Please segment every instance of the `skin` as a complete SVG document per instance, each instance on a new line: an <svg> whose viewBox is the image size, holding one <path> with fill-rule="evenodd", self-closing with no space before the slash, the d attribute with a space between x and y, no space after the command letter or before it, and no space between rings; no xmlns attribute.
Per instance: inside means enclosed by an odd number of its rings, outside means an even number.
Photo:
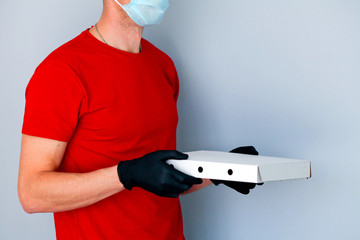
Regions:
<svg viewBox="0 0 360 240"><path fill-rule="evenodd" d="M101 169L92 172L84 173L66 173L57 171L63 159L68 143L60 141L49 139L31 136L23 134L22 136L18 183L18 193L20 202L24 210L28 213L69 211L75 209L88 206L123 190L124 188L117 175L117 166ZM125 51L135 53L139 52L143 27L139 26L128 17L124 10L112 0L104 0L104 7L102 15L97 25L99 30L110 46ZM203 179L203 183L199 185L195 185L188 191L183 194L194 192L211 184L211 180ZM88 31L101 41L94 28ZM120 0L120 4L127 4L131 0Z"/></svg>
<svg viewBox="0 0 360 240"><path fill-rule="evenodd" d="M133 53L139 53L141 39L143 31L143 27L137 25L115 1L111 0L104 0L104 6L103 10L102 15L97 25L99 31L108 44L113 47L121 50ZM96 38L100 41L102 41L94 27L90 29L90 33ZM119 4L128 4L131 0L119 0Z"/></svg>

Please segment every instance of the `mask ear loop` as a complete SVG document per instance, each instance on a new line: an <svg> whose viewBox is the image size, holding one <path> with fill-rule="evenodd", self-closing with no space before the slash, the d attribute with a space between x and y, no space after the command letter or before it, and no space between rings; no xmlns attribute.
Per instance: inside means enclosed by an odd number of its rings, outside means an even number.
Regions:
<svg viewBox="0 0 360 240"><path fill-rule="evenodd" d="M119 6L123 8L122 4L120 4L118 0L114 0ZM130 2L131 2L131 1L130 0Z"/></svg>
<svg viewBox="0 0 360 240"><path fill-rule="evenodd" d="M123 7L126 6L127 6L133 3L133 0L129 0L131 1L127 4L122 5L118 0L113 0L126 12L129 16L129 14L126 9L126 8Z"/></svg>

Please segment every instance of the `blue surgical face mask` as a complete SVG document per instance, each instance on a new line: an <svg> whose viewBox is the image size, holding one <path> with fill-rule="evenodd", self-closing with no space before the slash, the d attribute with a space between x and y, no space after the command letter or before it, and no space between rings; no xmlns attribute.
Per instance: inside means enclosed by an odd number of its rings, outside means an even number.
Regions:
<svg viewBox="0 0 360 240"><path fill-rule="evenodd" d="M132 20L137 24L144 27L150 25L159 24L161 21L169 5L169 0L131 0L130 3L123 5L118 2L118 0L114 0L117 4L121 6Z"/></svg>

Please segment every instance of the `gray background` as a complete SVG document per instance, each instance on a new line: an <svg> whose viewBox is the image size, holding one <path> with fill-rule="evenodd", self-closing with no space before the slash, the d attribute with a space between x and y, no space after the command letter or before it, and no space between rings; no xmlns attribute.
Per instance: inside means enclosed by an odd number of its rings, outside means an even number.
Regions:
<svg viewBox="0 0 360 240"><path fill-rule="evenodd" d="M250 195L244 196L222 186L207 188L193 194L182 197L185 233L187 239L215 240L264 239L360 239L359 221L360 211L359 175L360 159L359 147L360 57L360 2L353 0L303 0L295 1L275 0L271 1L259 0L172 0L162 25L147 28L144 36L171 56L177 66L181 83L179 103L180 122L178 130L178 149L184 151L204 149L226 151L241 145L254 145L264 155L304 159L312 161L313 178L309 180L268 183L253 190ZM1 166L0 239L55 239L52 214L38 214L28 215L24 213L19 203L16 190L25 87L35 68L50 52L96 22L101 13L101 1L69 0L58 1L52 0L20 1L0 0L0 108L1 112L0 141Z"/></svg>

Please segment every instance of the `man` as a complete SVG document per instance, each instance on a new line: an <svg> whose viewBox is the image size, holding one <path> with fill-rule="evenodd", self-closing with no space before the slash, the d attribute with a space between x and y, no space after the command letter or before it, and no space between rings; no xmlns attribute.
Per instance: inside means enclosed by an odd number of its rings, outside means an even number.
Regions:
<svg viewBox="0 0 360 240"><path fill-rule="evenodd" d="M202 180L184 174L168 166L164 161L168 159L186 159L187 155L176 151L176 130L178 119L176 105L179 89L178 79L175 67L170 58L142 37L144 26L159 23L168 5L168 0L118 0L104 0L103 13L98 23L93 27L51 53L37 68L26 89L26 105L24 117L18 188L20 202L27 213L46 212L54 212L57 239L184 239L179 194L200 189L211 184L211 180ZM254 185L236 183L234 187L224 183L246 194ZM213 181L217 184L223 182Z"/></svg>

